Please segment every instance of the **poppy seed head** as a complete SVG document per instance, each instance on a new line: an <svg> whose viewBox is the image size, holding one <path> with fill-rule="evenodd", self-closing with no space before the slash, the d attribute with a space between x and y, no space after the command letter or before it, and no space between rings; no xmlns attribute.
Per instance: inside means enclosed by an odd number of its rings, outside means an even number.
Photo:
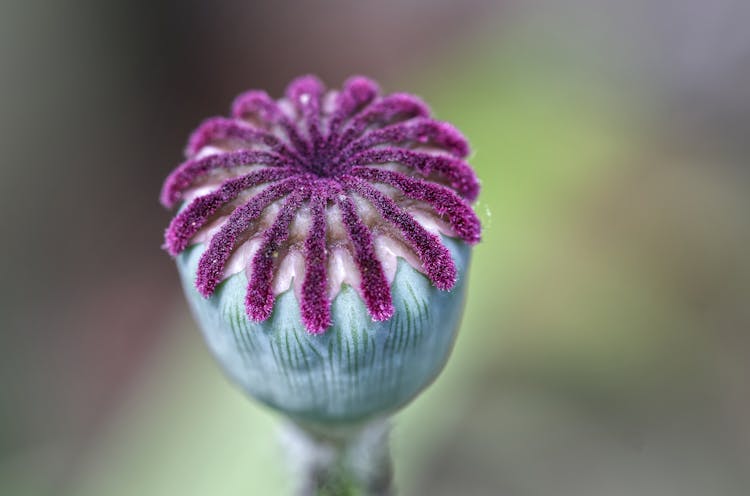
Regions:
<svg viewBox="0 0 750 496"><path fill-rule="evenodd" d="M348 79L340 91L328 91L315 76L304 76L292 81L282 99L273 100L263 91L248 91L237 98L232 107L232 118L208 118L190 137L186 150L187 159L165 179L160 202L169 209L181 201L184 205L165 232L165 249L174 257L194 243L208 243L197 268L196 287L203 296L210 297L220 282L243 269L249 281L245 301L246 314L254 321L264 321L271 315L276 295L292 287L297 295L304 327L312 334L324 332L331 324L331 302L344 282L358 289L373 320L389 320L394 310L390 288L398 257L404 258L441 290L450 290L456 282L456 268L448 249L442 244L439 234L457 237L472 245L480 240L480 222L469 204L477 198L480 183L465 160L469 152L468 142L452 125L432 119L426 105L413 95L399 93L381 96L377 84L361 76Z"/></svg>

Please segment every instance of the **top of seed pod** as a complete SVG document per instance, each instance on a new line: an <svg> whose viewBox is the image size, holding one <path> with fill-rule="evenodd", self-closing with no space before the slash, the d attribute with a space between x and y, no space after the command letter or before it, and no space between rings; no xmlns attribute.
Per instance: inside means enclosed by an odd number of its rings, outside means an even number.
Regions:
<svg viewBox="0 0 750 496"><path fill-rule="evenodd" d="M165 232L165 249L174 257L192 244L208 242L197 269L196 286L201 295L210 296L222 280L245 269L249 281L245 304L249 318L260 322L270 317L276 295L291 288L296 292L305 328L312 333L323 333L330 324L330 303L345 282L359 291L373 320L388 320L393 314L390 285L395 275L398 256L426 275L439 289L450 290L456 282L456 267L439 234L457 237L472 245L480 240L481 225L470 205L479 193L479 182L465 159L470 150L466 139L452 125L432 119L428 108L418 97L400 92L381 97L377 84L363 76L348 79L340 91L327 91L318 78L306 75L290 82L284 97L274 101L263 91L252 90L238 96L232 106L232 116L207 119L190 137L186 150L187 159L165 179L160 202L169 209L179 202L185 204Z"/></svg>

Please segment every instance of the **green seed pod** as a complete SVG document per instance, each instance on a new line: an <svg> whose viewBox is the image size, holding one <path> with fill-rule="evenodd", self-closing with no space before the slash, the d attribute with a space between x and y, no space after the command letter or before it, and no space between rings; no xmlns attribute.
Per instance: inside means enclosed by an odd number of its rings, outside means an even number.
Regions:
<svg viewBox="0 0 750 496"><path fill-rule="evenodd" d="M298 420L319 423L358 421L392 412L412 399L436 377L446 362L456 335L464 303L470 248L460 240L444 238L458 269L458 281L451 291L442 291L433 286L428 278L400 259L391 291L395 312L389 320L376 322L371 319L363 301L352 287L344 287L331 304L332 325L325 333L311 334L305 329L300 316L300 306L292 290L278 296L272 315L263 322L251 322L245 311L244 300L248 282L244 272L237 273L222 283L211 298L206 299L195 289L195 276L203 245L192 247L178 256L177 261L185 293L209 347L229 377L254 398Z"/></svg>
<svg viewBox="0 0 750 496"><path fill-rule="evenodd" d="M301 423L334 424L354 423L388 414L408 402L433 380L445 364L455 338L463 308L471 246L480 240L481 226L470 204L478 195L480 183L465 160L470 150L464 137L449 124L432 119L425 104L410 94L381 95L375 83L362 77L350 78L340 91L327 91L316 77L306 76L291 82L284 97L275 102L265 92L249 91L235 100L231 118L207 119L189 139L186 161L172 172L163 186L161 201L167 207L183 204L166 232L165 249L175 256L187 298L209 346L229 377L249 394Z"/></svg>

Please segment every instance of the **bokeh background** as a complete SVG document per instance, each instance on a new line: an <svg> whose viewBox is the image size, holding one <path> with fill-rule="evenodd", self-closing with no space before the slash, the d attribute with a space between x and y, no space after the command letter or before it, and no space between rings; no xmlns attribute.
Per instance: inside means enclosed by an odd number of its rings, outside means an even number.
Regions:
<svg viewBox="0 0 750 496"><path fill-rule="evenodd" d="M298 2L71 1L2 0L0 12L0 494L11 496L228 495L287 494L291 487L275 414L243 397L223 377L203 345L182 298L173 264L159 246L169 215L156 202L161 180L179 162L187 134L206 116L226 113L234 94L254 86L278 95L291 77L313 71L334 87L353 72L374 76L388 90L422 94L440 118L453 122L469 136L484 189L477 207L485 226L484 242L476 248L464 324L452 358L440 379L396 419L393 440L398 485L403 495L614 496L746 496L750 489L750 4L743 0L590 0L488 1L407 0Z"/></svg>

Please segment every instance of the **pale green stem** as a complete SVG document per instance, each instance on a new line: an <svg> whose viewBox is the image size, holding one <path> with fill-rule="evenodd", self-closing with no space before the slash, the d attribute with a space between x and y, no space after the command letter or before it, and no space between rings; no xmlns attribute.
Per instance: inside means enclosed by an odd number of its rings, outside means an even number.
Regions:
<svg viewBox="0 0 750 496"><path fill-rule="evenodd" d="M378 419L364 424L341 426L326 426L296 423L287 424L284 434L284 439L292 462L298 472L297 477L301 482L298 488L297 496L389 496L393 495L392 480L392 467L388 443L389 425L388 420Z"/></svg>

